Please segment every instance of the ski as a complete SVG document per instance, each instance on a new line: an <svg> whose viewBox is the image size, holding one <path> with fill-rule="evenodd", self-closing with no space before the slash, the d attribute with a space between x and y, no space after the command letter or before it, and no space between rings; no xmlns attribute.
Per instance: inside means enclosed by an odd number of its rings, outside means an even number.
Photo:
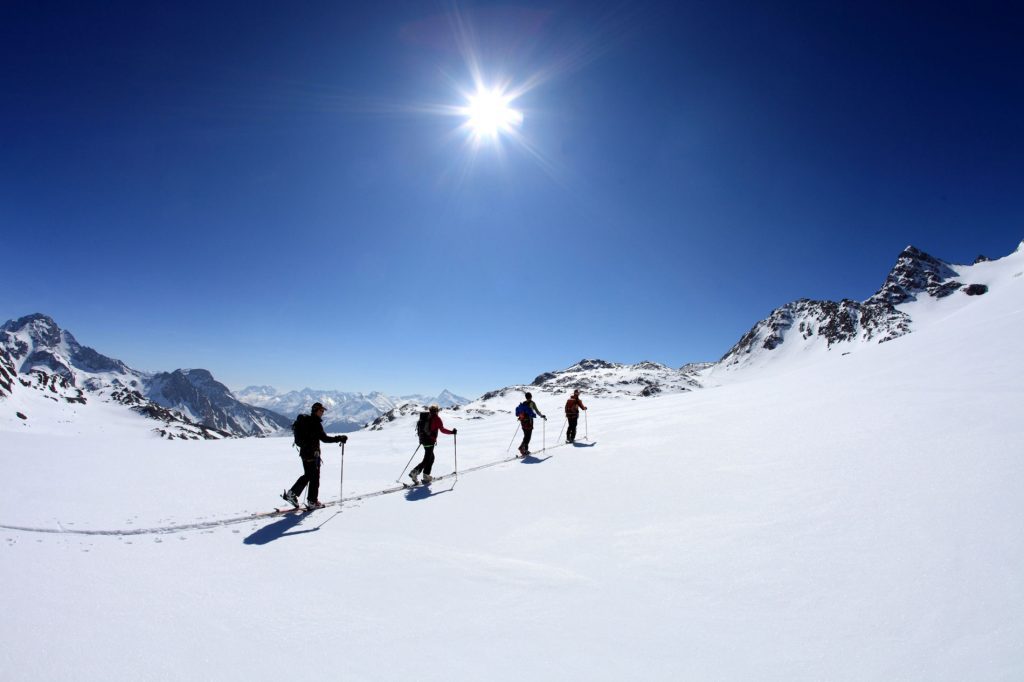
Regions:
<svg viewBox="0 0 1024 682"><path fill-rule="evenodd" d="M307 506L289 507L276 507L270 514L272 515L285 514L293 512L299 512L306 513L316 510Z"/></svg>

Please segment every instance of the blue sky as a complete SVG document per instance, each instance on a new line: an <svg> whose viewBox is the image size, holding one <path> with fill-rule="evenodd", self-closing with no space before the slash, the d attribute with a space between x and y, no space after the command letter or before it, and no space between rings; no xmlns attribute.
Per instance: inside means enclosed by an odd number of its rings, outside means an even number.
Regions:
<svg viewBox="0 0 1024 682"><path fill-rule="evenodd" d="M282 3L8 2L0 5L0 224L5 254L0 319L47 312L83 343L145 371L204 366L226 385L434 393L446 387L469 397L592 357L622 362L653 360L675 366L719 357L772 308L800 297L867 299L908 243L953 263L1008 254L1024 236L1024 19L1013 3L725 2L663 3ZM509 134L475 144L453 111L473 88L474 67L489 88L506 84L524 120Z"/></svg>

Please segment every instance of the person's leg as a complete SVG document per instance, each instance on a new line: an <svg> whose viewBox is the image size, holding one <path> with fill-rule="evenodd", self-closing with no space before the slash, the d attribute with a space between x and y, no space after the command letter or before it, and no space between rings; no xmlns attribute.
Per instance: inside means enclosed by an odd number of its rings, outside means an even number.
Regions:
<svg viewBox="0 0 1024 682"><path fill-rule="evenodd" d="M524 433L524 437L520 448L523 453L529 452L529 446L532 435L533 427L532 429L532 425L530 428L524 428L523 433Z"/></svg>
<svg viewBox="0 0 1024 682"><path fill-rule="evenodd" d="M303 474L296 480L295 484L291 487L290 491L294 494L296 498L300 497L310 480L308 467L306 458L302 458L303 470Z"/></svg>
<svg viewBox="0 0 1024 682"><path fill-rule="evenodd" d="M319 501L318 492L319 494L320 470L320 457L315 457L304 461L304 468L308 477L307 502L312 503Z"/></svg>
<svg viewBox="0 0 1024 682"><path fill-rule="evenodd" d="M424 451L425 451L422 469L423 474L428 476L431 475L432 467L435 459L434 450L434 444L429 446L425 446Z"/></svg>

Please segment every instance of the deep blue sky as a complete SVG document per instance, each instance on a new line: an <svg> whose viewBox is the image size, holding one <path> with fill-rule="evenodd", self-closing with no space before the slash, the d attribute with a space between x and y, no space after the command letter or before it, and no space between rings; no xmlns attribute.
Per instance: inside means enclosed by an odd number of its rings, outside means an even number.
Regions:
<svg viewBox="0 0 1024 682"><path fill-rule="evenodd" d="M145 371L204 366L227 385L434 393L446 387L470 397L592 356L625 363L648 359L674 365L718 358L772 308L799 297L867 299L908 243L954 263L1008 254L1024 236L1024 22L1019 4L974 2L724 2L663 3L181 2L7 2L0 4L0 214L3 250L0 319L47 312L85 344ZM488 83L539 81L514 103L525 115L519 133L531 152L509 136L472 152L459 118L431 113L439 106L460 106L473 78L453 32L457 17Z"/></svg>

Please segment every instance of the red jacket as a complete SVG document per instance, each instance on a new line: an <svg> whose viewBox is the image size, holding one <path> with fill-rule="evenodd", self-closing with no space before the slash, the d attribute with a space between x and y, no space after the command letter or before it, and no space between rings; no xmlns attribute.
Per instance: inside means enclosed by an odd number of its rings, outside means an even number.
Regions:
<svg viewBox="0 0 1024 682"><path fill-rule="evenodd" d="M454 432L445 428L441 419L438 414L432 415L428 425L428 433L430 437L430 445L436 444L437 436L439 431L446 434L450 435Z"/></svg>
<svg viewBox="0 0 1024 682"><path fill-rule="evenodd" d="M566 403L565 410L566 416L578 416L580 408L585 410L587 409L578 397L571 397Z"/></svg>

